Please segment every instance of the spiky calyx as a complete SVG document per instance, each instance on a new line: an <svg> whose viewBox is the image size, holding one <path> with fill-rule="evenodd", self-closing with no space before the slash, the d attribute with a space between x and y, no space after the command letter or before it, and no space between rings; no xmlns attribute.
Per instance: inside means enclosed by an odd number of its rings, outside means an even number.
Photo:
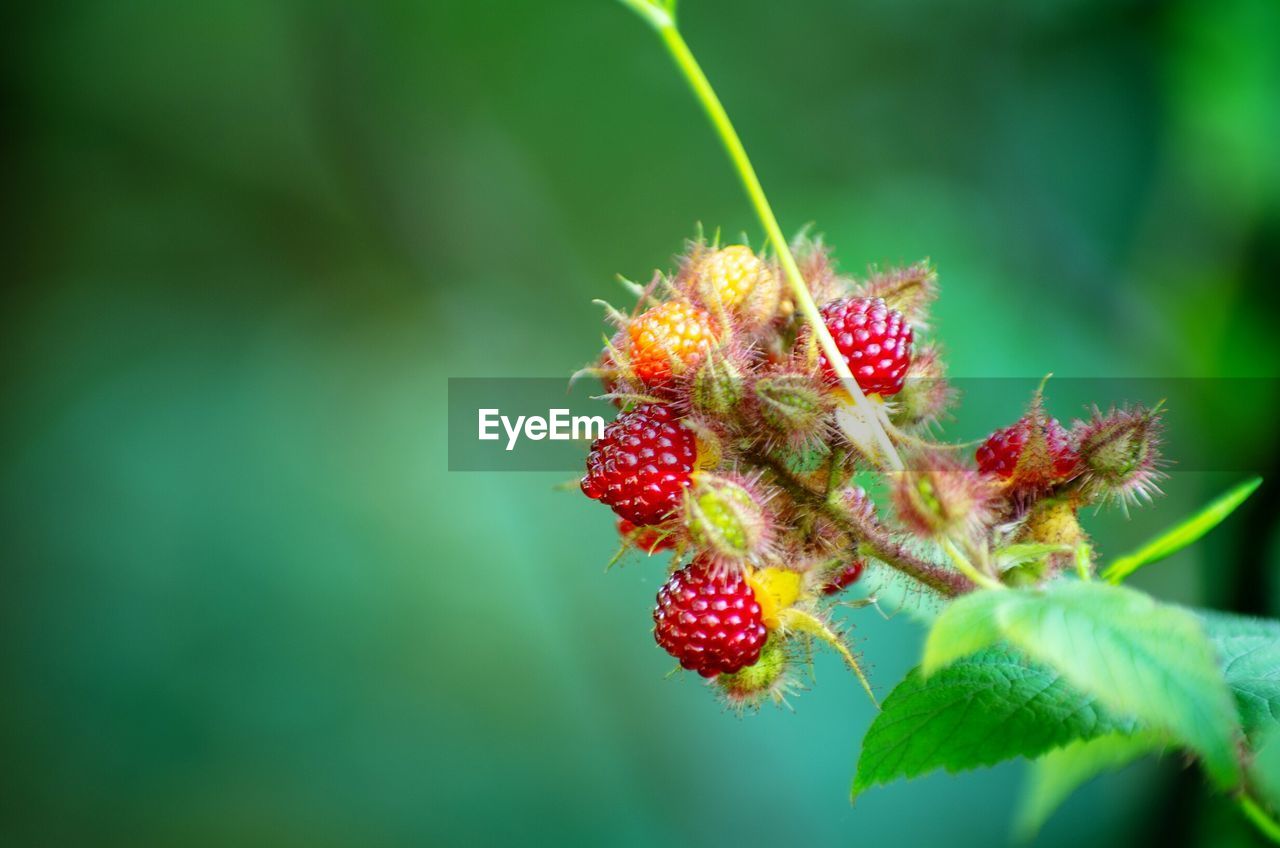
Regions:
<svg viewBox="0 0 1280 848"><path fill-rule="evenodd" d="M729 417L736 411L743 398L743 370L732 358L712 350L695 372L690 389L690 401L695 409L714 416Z"/></svg>
<svg viewBox="0 0 1280 848"><path fill-rule="evenodd" d="M744 329L754 329L770 321L777 313L782 290L782 282L771 265L744 245L731 245L723 248L709 251L695 260L690 285L693 295L713 313L723 310L740 321Z"/></svg>
<svg viewBox="0 0 1280 848"><path fill-rule="evenodd" d="M658 593L653 614L655 641L685 668L708 678L721 674L731 674L753 664L759 659L767 638L761 607L752 588L741 573L717 570L703 558L696 558L689 565L673 574Z"/></svg>
<svg viewBox="0 0 1280 848"><path fill-rule="evenodd" d="M911 359L913 330L900 313L889 308L881 298L844 298L827 304L821 308L822 318L855 379L865 393L889 397L901 391ZM829 382L837 382L836 373L821 351L818 358L820 367Z"/></svg>
<svg viewBox="0 0 1280 848"><path fill-rule="evenodd" d="M696 485L687 491L685 501L685 521L692 541L702 549L710 560L718 564L738 565L761 559L771 538L771 523L763 505L763 499L752 491L750 485L711 475L701 475Z"/></svg>
<svg viewBox="0 0 1280 848"><path fill-rule="evenodd" d="M859 286L859 295L863 297L881 298L889 308L898 311L909 324L920 329L927 328L930 308L938 295L937 272L927 260L909 266L875 273L866 281Z"/></svg>
<svg viewBox="0 0 1280 848"><path fill-rule="evenodd" d="M946 379L946 371L937 345L927 345L914 353L905 377L903 388L894 398L889 418L896 427L909 430L928 430L941 420L956 400L956 391Z"/></svg>
<svg viewBox="0 0 1280 848"><path fill-rule="evenodd" d="M1159 481L1165 476L1161 469L1160 443L1162 426L1159 410L1138 406L1133 408L1112 409L1104 415L1096 406L1089 421L1075 423L1073 434L1078 442L1080 462L1084 475L1084 490L1088 498L1102 503L1115 502L1126 508L1151 498L1160 492Z"/></svg>
<svg viewBox="0 0 1280 848"><path fill-rule="evenodd" d="M829 246L825 244L821 236L802 234L793 240L791 247L802 275L816 303L823 303L852 294L856 284L852 278L840 273Z"/></svg>
<svg viewBox="0 0 1280 848"><path fill-rule="evenodd" d="M682 502L684 489L690 485L697 457L697 439L693 431L683 426L669 407L661 404L644 404L632 410L622 412L592 444L587 460L587 472L580 483L584 494L611 507L617 515L637 525L657 525L678 510Z"/></svg>
<svg viewBox="0 0 1280 848"><path fill-rule="evenodd" d="M919 536L936 539L969 537L978 531L990 521L989 503L992 495L990 484L979 474L950 456L940 452L916 453L908 458L906 470L893 475L891 496L896 513L906 527Z"/></svg>
<svg viewBox="0 0 1280 848"><path fill-rule="evenodd" d="M630 370L646 388L655 389L667 388L674 380L697 366L717 340L718 333L711 315L707 310L682 301L667 301L651 308L632 320L626 328L629 341L628 354Z"/></svg>
<svg viewBox="0 0 1280 848"><path fill-rule="evenodd" d="M834 402L821 383L811 375L798 371L784 371L762 375L752 386L752 405L760 420L768 429L781 436L789 447L798 449L821 443L832 432Z"/></svg>
<svg viewBox="0 0 1280 848"><path fill-rule="evenodd" d="M1001 481L1010 489L1019 492L1033 492L1045 489L1070 478L1077 471L1079 459L1073 440L1058 421L1045 415L1037 405L1027 415L1011 426L993 432L977 450L975 456L980 472Z"/></svg>
<svg viewBox="0 0 1280 848"><path fill-rule="evenodd" d="M730 706L739 711L758 709L765 701L783 702L790 687L789 673L793 662L792 650L783 636L777 632L770 634L756 662L730 674L722 674L715 678L715 685Z"/></svg>

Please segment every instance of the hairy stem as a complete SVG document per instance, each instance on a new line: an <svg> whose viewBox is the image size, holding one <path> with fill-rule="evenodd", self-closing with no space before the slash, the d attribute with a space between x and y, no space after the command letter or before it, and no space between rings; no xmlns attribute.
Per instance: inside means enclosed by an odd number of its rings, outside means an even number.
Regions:
<svg viewBox="0 0 1280 848"><path fill-rule="evenodd" d="M798 480L780 463L765 453L751 452L744 456L748 462L767 470L779 485L797 502L819 510L858 542L859 550L866 553L907 576L922 586L947 598L951 598L974 590L975 584L962 575L926 561L895 540L881 528L860 520L820 493L813 491Z"/></svg>
<svg viewBox="0 0 1280 848"><path fill-rule="evenodd" d="M797 308L809 323L827 359L844 389L852 399L853 409L869 430L886 465L892 470L902 470L902 462L876 410L854 378L845 359L825 325L743 145L725 109L677 27L674 15L674 4L661 4L652 0L622 0L637 12L657 31L709 118L743 184L756 213L764 228L781 264Z"/></svg>

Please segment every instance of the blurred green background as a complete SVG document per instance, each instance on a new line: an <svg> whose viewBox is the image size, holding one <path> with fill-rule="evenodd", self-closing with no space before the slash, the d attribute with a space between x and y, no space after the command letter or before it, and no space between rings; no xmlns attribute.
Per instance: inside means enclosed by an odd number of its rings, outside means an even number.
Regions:
<svg viewBox="0 0 1280 848"><path fill-rule="evenodd" d="M1024 765L892 785L848 806L847 789L871 706L831 656L817 659L818 685L782 710L736 719L688 676L664 680L671 661L651 644L649 608L661 571L651 562L602 573L616 542L606 509L553 488L563 474L447 473L444 408L448 376L566 376L599 348L599 297L616 297L615 272L638 278L665 264L697 222L760 237L709 129L650 31L609 0L164 3L157 0L71 1L8 8L0 28L7 267L1 322L3 585L0 589L0 841L7 845L939 844L1003 845ZM745 138L786 229L815 221L849 269L932 256L944 282L936 324L960 376L1199 377L1200 403L1173 411L1234 450L1223 466L1269 473L1273 482L1211 539L1139 578L1163 597L1258 613L1278 612L1275 393L1233 398L1215 377L1276 377L1275 288L1280 264L1280 5L1271 0L1205 2L821 0L800 3L685 1L684 28ZM1252 833L1173 758L1098 780L1069 803L1042 835L1041 845L1251 845ZM1091 524L1103 552L1119 553L1243 475L1175 472L1162 501L1128 521L1106 513ZM912 665L922 641L918 625L865 612L851 616L882 693ZM968 434L1002 423L1017 410L960 409Z"/></svg>

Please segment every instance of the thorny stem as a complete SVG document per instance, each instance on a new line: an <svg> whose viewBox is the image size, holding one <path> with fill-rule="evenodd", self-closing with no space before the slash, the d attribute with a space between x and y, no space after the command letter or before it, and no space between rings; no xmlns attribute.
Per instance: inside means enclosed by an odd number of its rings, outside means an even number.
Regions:
<svg viewBox="0 0 1280 848"><path fill-rule="evenodd" d="M972 591L976 586L965 576L938 566L923 559L879 529L858 521L840 506L801 483L784 467L770 456L752 451L744 457L754 465L768 470L779 485L795 500L817 509L857 540L859 549L944 597L951 598Z"/></svg>
<svg viewBox="0 0 1280 848"><path fill-rule="evenodd" d="M815 336L844 389L852 399L853 411L869 430L888 468L894 471L902 470L903 464L875 408L857 383L822 318L741 141L727 113L710 83L678 29L674 13L675 0L621 0L645 19L658 33L708 116L740 178L783 268L797 308L812 327Z"/></svg>

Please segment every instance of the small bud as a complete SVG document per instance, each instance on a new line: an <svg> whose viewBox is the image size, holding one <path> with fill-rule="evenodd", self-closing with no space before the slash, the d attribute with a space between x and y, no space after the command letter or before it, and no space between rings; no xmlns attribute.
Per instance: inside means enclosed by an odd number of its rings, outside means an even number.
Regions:
<svg viewBox="0 0 1280 848"><path fill-rule="evenodd" d="M736 566L760 559L770 539L769 521L760 499L745 486L724 478L702 474L686 494L685 507L686 521L692 541L707 552L716 562Z"/></svg>
<svg viewBox="0 0 1280 848"><path fill-rule="evenodd" d="M717 353L708 356L694 376L691 387L691 400L695 408L716 416L726 416L736 410L742 399L742 375L740 369L728 358Z"/></svg>
<svg viewBox="0 0 1280 848"><path fill-rule="evenodd" d="M904 429L922 429L926 430L938 422L955 402L957 393L945 378L945 367L936 346L929 345L916 352L907 371L903 389L894 397L890 418L893 424Z"/></svg>
<svg viewBox="0 0 1280 848"><path fill-rule="evenodd" d="M1131 409L1113 409L1104 415L1095 406L1090 422L1076 422L1073 432L1079 443L1080 460L1084 470L1086 495L1103 503L1115 500L1125 508L1151 498L1160 492L1158 483L1166 475L1159 469L1162 463L1159 448L1162 431L1159 410L1139 406Z"/></svg>
<svg viewBox="0 0 1280 848"><path fill-rule="evenodd" d="M774 631L769 637L756 663L731 674L722 674L716 677L714 683L729 704L737 710L756 709L767 700L782 703L789 689L788 673L793 661L784 636Z"/></svg>
<svg viewBox="0 0 1280 848"><path fill-rule="evenodd" d="M796 372L784 372L761 377L752 387L754 406L761 420L768 428L785 437L789 446L800 447L823 442L833 426L833 398L813 376Z"/></svg>
<svg viewBox="0 0 1280 848"><path fill-rule="evenodd" d="M988 506L991 492L989 483L976 472L949 456L941 453L918 453L907 460L907 470L895 474L892 484L892 499L899 518L912 532L927 538L961 537L969 535L986 523L989 515Z"/></svg>

